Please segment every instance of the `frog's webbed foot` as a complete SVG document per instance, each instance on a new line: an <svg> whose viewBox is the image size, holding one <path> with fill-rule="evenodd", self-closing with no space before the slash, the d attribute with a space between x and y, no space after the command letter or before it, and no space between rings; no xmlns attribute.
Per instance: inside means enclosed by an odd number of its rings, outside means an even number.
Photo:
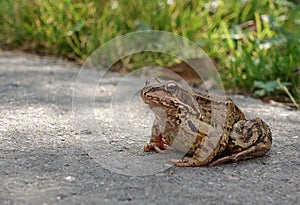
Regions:
<svg viewBox="0 0 300 205"><path fill-rule="evenodd" d="M174 160L176 159L171 160L176 166L181 167L196 167L203 166L207 164L207 162L199 160L198 158L194 157L183 157L185 158L178 160Z"/></svg>
<svg viewBox="0 0 300 205"><path fill-rule="evenodd" d="M220 164L232 162L236 162L236 161L249 159L262 156L265 155L269 150L270 148L267 143L266 145L264 142L260 142L260 143L254 145L245 150L242 151L231 155L220 158L210 163L209 166L214 166L218 164Z"/></svg>
<svg viewBox="0 0 300 205"><path fill-rule="evenodd" d="M163 153L163 150L168 149L170 148L166 141L163 138L161 134L159 134L159 135L153 138L151 138L150 143L146 145L145 144L144 151L144 152L148 152L152 150L154 150L159 153Z"/></svg>

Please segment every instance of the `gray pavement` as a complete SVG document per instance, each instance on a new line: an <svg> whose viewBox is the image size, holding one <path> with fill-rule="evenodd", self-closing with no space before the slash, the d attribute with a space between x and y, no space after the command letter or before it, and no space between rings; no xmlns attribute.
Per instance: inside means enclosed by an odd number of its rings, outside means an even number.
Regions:
<svg viewBox="0 0 300 205"><path fill-rule="evenodd" d="M95 99L95 123L100 128L96 132L85 130L75 127L72 105L72 97L79 68L74 65L28 55L17 55L1 51L0 56L0 205L23 204L162 204L299 204L300 198L299 176L300 161L299 157L300 143L300 113L274 104L264 104L258 100L242 96L232 96L249 117L257 116L263 118L271 127L273 134L273 143L271 151L264 157L231 164L227 164L214 167L182 168L175 167L165 161L170 156L153 153L142 153L143 145L149 138L145 135L150 134L151 123L144 121L132 122L132 126L127 127L128 119L114 116L109 116L113 107L117 113L122 113L124 106L117 103L123 99L115 97L113 103L104 94L114 89L121 77L115 74L108 77ZM136 116L143 116L145 107L139 105L139 101L134 95L132 99L133 109L131 118L140 119ZM99 139L108 142L107 146L97 143ZM95 76L96 71L90 70L91 76ZM140 122L140 127L136 126Z"/></svg>

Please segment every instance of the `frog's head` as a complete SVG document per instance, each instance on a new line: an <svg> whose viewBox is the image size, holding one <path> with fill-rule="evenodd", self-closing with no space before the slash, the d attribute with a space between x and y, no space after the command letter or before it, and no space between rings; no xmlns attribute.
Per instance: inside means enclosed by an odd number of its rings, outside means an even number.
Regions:
<svg viewBox="0 0 300 205"><path fill-rule="evenodd" d="M141 96L144 102L150 106L150 108L160 108L167 112L168 114L173 115L181 114L188 115L196 115L200 114L199 111L196 100L194 96L194 92L191 88L182 86L174 81L170 81L162 82L155 78L151 78L146 81L144 88L141 91Z"/></svg>

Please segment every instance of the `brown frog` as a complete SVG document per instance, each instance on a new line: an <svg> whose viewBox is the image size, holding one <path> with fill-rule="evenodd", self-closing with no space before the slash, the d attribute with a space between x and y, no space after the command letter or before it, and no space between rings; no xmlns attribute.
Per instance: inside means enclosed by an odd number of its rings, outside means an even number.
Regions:
<svg viewBox="0 0 300 205"><path fill-rule="evenodd" d="M195 91L187 86L183 86L173 81L162 82L155 78L147 80L144 87L141 91L141 98L155 112L155 119L152 131L152 136L149 143L144 148L145 153L152 150L161 153L169 147L187 153L184 158L177 160L172 160L176 166L186 167L187 166L202 166L206 165L213 166L217 164L247 159L265 155L270 149L272 142L271 131L269 127L265 122L258 118L246 120L244 113L235 104L230 98L226 97L214 96Z"/></svg>

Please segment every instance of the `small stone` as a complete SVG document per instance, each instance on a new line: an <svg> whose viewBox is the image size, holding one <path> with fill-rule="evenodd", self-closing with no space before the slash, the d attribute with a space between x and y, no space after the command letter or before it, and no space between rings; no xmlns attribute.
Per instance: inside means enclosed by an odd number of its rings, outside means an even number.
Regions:
<svg viewBox="0 0 300 205"><path fill-rule="evenodd" d="M76 178L72 176L67 176L65 179L65 180L70 182L75 181Z"/></svg>

